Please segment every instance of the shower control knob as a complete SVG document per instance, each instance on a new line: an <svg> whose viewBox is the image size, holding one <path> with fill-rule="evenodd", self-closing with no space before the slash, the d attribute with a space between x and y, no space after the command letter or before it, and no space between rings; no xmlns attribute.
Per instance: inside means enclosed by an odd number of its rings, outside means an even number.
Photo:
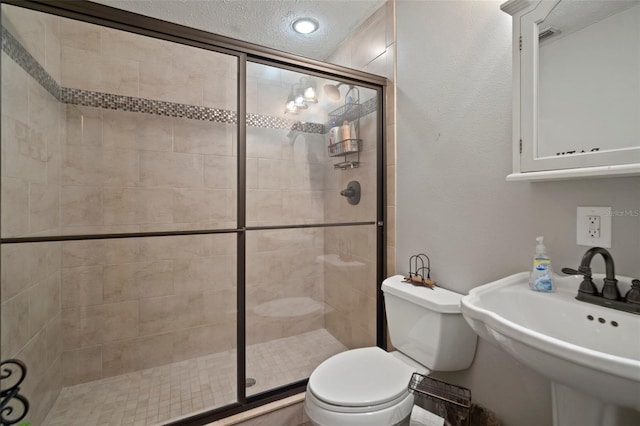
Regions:
<svg viewBox="0 0 640 426"><path fill-rule="evenodd" d="M360 201L361 189L360 185L358 181L351 181L344 190L340 191L340 195L346 197L349 204L353 205L357 205Z"/></svg>

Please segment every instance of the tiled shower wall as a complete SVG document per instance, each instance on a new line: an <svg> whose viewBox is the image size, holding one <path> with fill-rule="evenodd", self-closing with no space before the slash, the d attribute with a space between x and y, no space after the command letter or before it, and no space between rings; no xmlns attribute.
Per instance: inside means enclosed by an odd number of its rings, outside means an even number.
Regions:
<svg viewBox="0 0 640 426"><path fill-rule="evenodd" d="M61 103L3 52L3 121L3 160L22 167L3 167L3 237L42 235L111 233L235 227L236 148L234 124ZM17 282L11 272L24 263L25 250L3 249L3 285L25 291L3 291L3 336L16 344L2 347L21 357L26 336L39 335L35 324L48 325L47 338L63 343L50 346L63 354L54 358L58 391L62 380L69 385L225 349L235 340L235 240L227 236L210 237L176 237L48 243L30 246L58 250L46 289L40 287L41 273ZM82 90L91 101L100 100L103 92L124 97L147 97L166 102L188 102L205 108L235 109L235 59L220 61L218 54L3 5L5 26L40 65L52 61L58 68L44 68L63 89ZM299 77L283 70L276 85L272 75L249 75L248 111L253 114L271 114L275 121L249 130L247 150L247 217L250 225L323 222L324 137L320 131L289 134L292 120L282 114L281 89ZM248 340L251 344L324 327L322 314L312 309L297 316L295 321L278 313L288 311L288 307L268 302L303 297L322 306L323 269L316 259L323 253L323 231L263 231L248 241ZM19 324L42 303L50 303L46 319ZM48 51L36 41L51 45L53 40L60 42ZM323 123L327 114L305 117ZM35 371L29 378L41 382Z"/></svg>
<svg viewBox="0 0 640 426"><path fill-rule="evenodd" d="M57 227L59 215L60 150L61 108L56 99L3 51L2 56L2 216L1 232L3 237L46 233ZM25 244L9 244L2 247L0 268L2 272L1 287L1 359L17 358L27 363L28 371L22 389L32 403L29 417L33 424L40 424L53 404L62 386L61 273L61 243L29 243ZM59 76L59 27L57 19L39 14L36 18L18 9L9 10L2 4L2 24L12 32L52 76Z"/></svg>
<svg viewBox="0 0 640 426"><path fill-rule="evenodd" d="M3 5L3 24L56 84L48 91L3 51L2 64L2 237L156 231L235 227L236 155L235 117L224 112L235 109L235 58L216 53ZM2 358L15 356L35 365L24 387L34 402L34 425L45 415L63 384L68 385L229 349L235 340L235 237L219 235L4 245L2 252ZM247 222L251 226L375 220L375 113L360 122L364 144L360 169L345 172L333 169L333 159L327 158L322 123L326 122L326 108L319 104L297 117L284 116L282 96L301 75L283 70L261 73L248 67L247 108L252 121L247 133ZM326 327L349 347L375 342L375 288L354 288L347 299L338 290L345 280L375 283L375 233L354 227L257 231L247 236L247 342L252 344ZM354 177L365 182L362 204L354 209L345 208L339 189ZM134 111L144 99L154 99L153 107L194 111L194 119ZM127 103L129 111L97 107L102 102ZM345 265L356 268L345 276ZM326 276L334 286L324 287ZM216 121L201 119L213 115Z"/></svg>
<svg viewBox="0 0 640 426"><path fill-rule="evenodd" d="M355 228L347 230L329 229L325 236L327 243L325 253L336 253L347 263L338 265L326 264L325 296L328 307L326 315L326 328L349 347L372 345L376 343L375 316L376 304L375 247L375 230ZM385 176L386 180L384 205L386 210L386 264L387 276L395 273L395 88L394 83L395 61L395 1L388 1L363 23L329 58L330 62L384 76L388 79L386 102ZM332 170L331 162L326 170L327 202L324 209L328 219L340 217L349 217L353 220L375 220L375 190L372 184L376 177L376 152L373 148L376 140L377 125L374 114L369 114L360 121L363 150L360 156L361 168L344 170ZM352 179L369 184L362 187L362 200L358 206L351 206L341 197L331 197L345 187ZM369 246L363 246L365 240Z"/></svg>

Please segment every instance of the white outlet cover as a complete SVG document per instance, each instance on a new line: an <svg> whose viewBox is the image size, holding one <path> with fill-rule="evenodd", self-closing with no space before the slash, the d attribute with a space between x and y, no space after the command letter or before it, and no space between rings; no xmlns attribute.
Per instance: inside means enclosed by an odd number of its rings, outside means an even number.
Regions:
<svg viewBox="0 0 640 426"><path fill-rule="evenodd" d="M612 240L611 223L612 211L611 207L579 207L577 209L576 229L577 241L577 245L581 246L611 248ZM600 238L593 238L588 235L588 224L587 217L590 216L600 216Z"/></svg>

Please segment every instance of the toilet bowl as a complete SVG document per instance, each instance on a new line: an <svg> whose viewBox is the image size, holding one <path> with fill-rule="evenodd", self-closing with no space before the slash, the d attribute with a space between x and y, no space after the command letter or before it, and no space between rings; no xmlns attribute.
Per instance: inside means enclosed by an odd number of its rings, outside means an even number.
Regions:
<svg viewBox="0 0 640 426"><path fill-rule="evenodd" d="M408 384L414 371L427 376L430 370L451 371L468 368L474 357L477 337L464 320L460 312L459 305L462 295L438 287L434 289L418 287L403 282L402 276L394 276L385 280L382 287L384 293L390 337L393 344L399 351L388 352L378 347L352 349L332 356L319 365L310 376L307 387L304 405L305 412L314 426L387 426L408 425L415 397L408 391Z"/></svg>
<svg viewBox="0 0 640 426"><path fill-rule="evenodd" d="M396 352L389 353L378 347L366 347L342 352L323 362L310 376L305 399L305 410L313 425L320 426L354 425L371 426L405 425L413 407L414 396L408 390L408 384L413 372L428 373L424 367Z"/></svg>

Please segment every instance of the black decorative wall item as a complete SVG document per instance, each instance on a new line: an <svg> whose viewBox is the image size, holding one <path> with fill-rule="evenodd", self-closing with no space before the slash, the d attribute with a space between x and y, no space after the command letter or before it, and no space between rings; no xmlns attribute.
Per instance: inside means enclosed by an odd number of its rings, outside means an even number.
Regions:
<svg viewBox="0 0 640 426"><path fill-rule="evenodd" d="M26 365L21 361L17 359L8 359L0 363L0 379L3 383L0 393L0 424L4 426L13 425L24 419L29 410L29 403L26 397L20 394L20 386L26 377L27 371Z"/></svg>

